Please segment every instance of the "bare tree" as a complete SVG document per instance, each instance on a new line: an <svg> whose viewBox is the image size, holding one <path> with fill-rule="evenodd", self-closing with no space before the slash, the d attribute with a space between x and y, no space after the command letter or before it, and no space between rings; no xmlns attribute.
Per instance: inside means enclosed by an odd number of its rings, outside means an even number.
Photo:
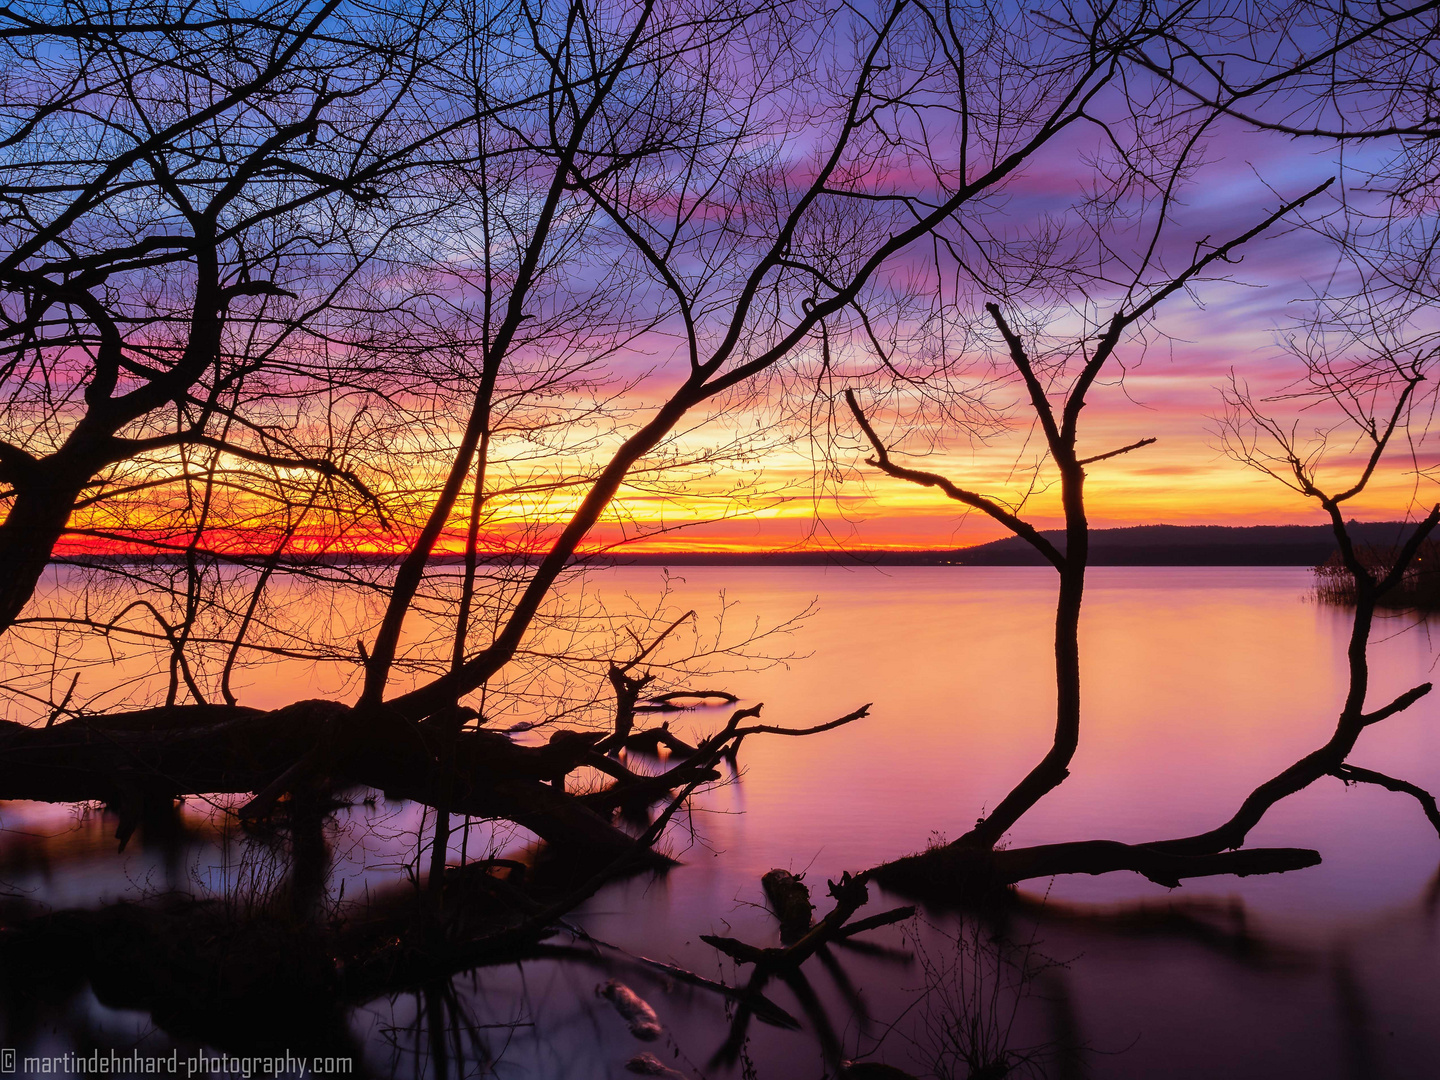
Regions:
<svg viewBox="0 0 1440 1080"><path fill-rule="evenodd" d="M1182 273L1153 282L1136 279L1110 315L1078 342L1048 347L1022 339L996 303L987 306L1042 434L1051 467L1058 476L1065 523L1064 545L1059 547L1002 500L964 487L941 475L901 464L878 434L852 389L846 391L846 402L874 453L866 463L896 478L940 490L950 500L983 512L1032 545L1059 574L1054 645L1057 693L1055 734L1048 753L991 811L948 847L880 868L880 880L916 885L929 875L952 886L956 880L947 862L969 867L967 888L986 889L996 877L1007 881L1062 872L1132 869L1166 882L1193 874L1254 872L1271 860L1277 870L1304 865L1308 856L1289 851L1246 853L1245 860L1179 861L1140 845L1057 845L1041 854L1041 849L995 850L995 846L1028 810L1066 779L1082 732L1079 626L1089 552L1084 487L1087 467L1149 445L1155 439L1145 438L1115 449L1088 454L1079 447L1080 417L1088 397L1108 365L1118 365L1117 351L1132 343L1134 331L1161 303L1324 190L1328 182L1281 206L1251 229L1196 256Z"/></svg>
<svg viewBox="0 0 1440 1080"><path fill-rule="evenodd" d="M1083 492L1085 466L1143 447L1150 439L1081 459L1075 448L1076 423L1097 375L1152 307L1130 299L1144 278L1138 275L1109 320L1095 318L1089 336L1059 350L1060 362L1037 364L996 303L988 306L1023 386L1059 486L1066 525L1064 546L1053 544L1017 512L1036 485L1010 504L896 460L852 390L845 391L849 407L874 453L867 463L898 478L938 489L954 501L987 514L1035 547L1060 573L1056 642L1058 701L1055 740L1043 760L976 826L950 847L878 868L878 879L915 888L973 889L1056 873L1131 869L1168 884L1192 874L1293 869L1319 859L1314 851L1235 851L1271 806L1326 775L1372 782L1415 796L1433 821L1434 797L1410 784L1349 765L1347 758L1364 728L1402 712L1430 690L1425 683L1376 708L1367 708L1367 649L1377 601L1396 588L1438 518L1429 513L1377 570L1358 554L1342 514L1343 505L1363 493L1397 437L1410 445L1412 471L1425 476L1414 449L1426 436L1425 422L1412 423L1433 351L1433 334L1423 327L1432 300L1424 283L1429 222L1412 216L1432 186L1418 147L1402 140L1424 132L1428 30L1432 4L1394 12L1350 13L1320 36L1280 35L1284 47L1272 49L1267 34L1281 23L1261 7L1207 14L1149 41L1128 58L1197 110L1191 147L1208 131L1238 121L1265 129L1343 144L1350 140L1396 139L1399 148L1379 171L1369 168L1360 183L1393 180L1381 213L1353 205L1354 177L1346 169L1337 212L1304 217L1328 183L1287 204L1258 228L1204 256L1153 287L1154 300L1170 295L1285 216L1330 238L1350 272L1326 280L1325 317L1311 322L1309 341L1297 347L1305 374L1277 396L1330 417L1307 445L1297 429L1271 420L1241 380L1232 383L1224 429L1228 451L1317 502L1331 520L1356 607L1348 652L1349 686L1333 736L1320 748L1258 787L1226 824L1197 836L1129 846L1096 841L997 851L993 847L1037 800L1064 780L1081 732L1077 626L1087 550ZM1366 444L1354 477L1337 488L1322 483L1316 470L1335 437ZM1171 205L1188 177L1184 160L1175 157L1155 214L1154 240L1131 265L1147 266L1162 244ZM1077 360L1078 374L1061 388L1059 408L1049 402L1066 359ZM1312 20L1327 17L1315 4L1284 9ZM1107 258L1124 269L1127 259L1112 245ZM1241 64L1225 49L1238 43Z"/></svg>
<svg viewBox="0 0 1440 1080"><path fill-rule="evenodd" d="M385 592L377 630L361 651L366 679L356 705L310 702L259 715L229 693L212 705L196 672L195 597L188 555L180 616L156 638L169 663L167 705L130 720L90 715L40 731L11 729L5 761L14 793L42 794L66 770L50 797L133 804L148 792L251 791L250 816L322 777L370 783L468 813L510 816L550 839L583 837L594 853L622 851L630 841L564 789L541 783L597 763L589 739L558 739L538 751L470 726L476 712L463 702L513 665L572 559L631 478L685 463L673 441L695 415L829 336L875 329L887 307L886 263L963 210L976 213L1089 110L1117 74L1117 56L1156 29L1149 8L1099 11L1083 44L1037 37L1025 16L1000 23L900 2L871 16L845 11L801 23L769 4L745 10L645 6L624 12L577 3L554 9L516 5L471 26L476 47L445 50L428 37L449 24L414 24L390 66L345 97L313 56L296 76L304 113L279 135L264 135L239 175L212 184L218 205L200 211L156 148L143 172L186 222L207 224L243 192L280 247L292 200L307 214L327 196L343 207L393 204L408 214L374 224L343 218L335 236L385 246L378 268L421 280L397 296L387 279L346 276L362 303L325 299L352 317L312 335L320 362L338 349L350 360L320 385L374 393L388 364L412 365L375 437L392 436L427 379L437 402L463 406L457 439L381 453L389 484L371 483L381 502L412 498L420 525ZM619 426L607 412L587 465L517 483L517 443L560 448L589 413L545 396L593 377L643 331L674 331L678 345L660 402ZM180 553L204 548L236 434L258 426L218 390L200 398L186 382L187 414L180 429L123 443L128 455L194 444L213 456L188 456L184 483L201 489ZM483 596L478 588L482 521L524 486L573 492L573 514ZM290 160L290 143L343 156L343 137L309 140L330 97L351 110L363 167L329 171ZM284 319L261 351L279 374L270 396L308 397L295 362L300 314ZM448 608L429 559L458 516L465 549L456 607ZM425 597L450 629L408 655L400 648L407 620ZM375 117L407 114L409 95L424 97L423 140L403 125L399 152L381 136ZM620 786L679 791L708 771L703 753L659 782L620 774ZM114 160L91 151L104 184L147 152L125 147ZM242 293L286 288L247 263L233 271ZM296 198L244 186L274 172L305 187ZM323 10L308 33L326 49L347 47ZM823 72L801 118L793 96L797 72ZM88 743L96 724L130 729L123 750ZM115 363L149 388L151 370L121 346ZM328 427L349 433L363 417L347 402ZM153 761L117 779L113 753ZM391 692L399 662L425 677ZM133 32L122 25L103 31L99 52ZM164 256L190 268L195 244ZM116 305L137 295L113 274ZM261 463L281 470L298 460L275 453ZM236 253L259 249L230 226ZM210 131L203 109L182 130ZM52 231L84 215L58 209ZM195 418L220 426L227 438L196 430ZM76 320L63 333L85 337L92 324ZM302 52L299 45L278 64L278 79ZM224 670L244 636L231 635ZM383 199L364 185L394 183ZM230 324L214 316L209 341ZM289 516L280 540L300 528Z"/></svg>
<svg viewBox="0 0 1440 1080"><path fill-rule="evenodd" d="M0 591L0 627L16 620L63 534L144 540L148 530L178 553L194 548L155 508L175 500L211 510L187 516L200 537L220 525L218 504L225 493L304 504L304 485L287 480L296 470L321 475L345 513L382 512L333 431L349 378L326 341L365 305L357 281L402 228L434 208L424 192L425 148L445 126L425 85L439 50L432 31L398 13L305 3L270 5L241 20L144 4L100 10L10 9L5 14L4 248L0 276L5 291L3 461L6 510L0 541L9 573Z"/></svg>
<svg viewBox="0 0 1440 1080"><path fill-rule="evenodd" d="M1416 392L1425 381L1437 353L1427 333L1387 349L1377 335L1356 342L1347 329L1340 343L1318 326L1309 350L1302 355L1303 375L1281 398L1310 414L1307 422L1317 424L1309 436L1301 434L1298 422L1285 424L1268 415L1275 403L1258 402L1241 381L1232 379L1221 429L1227 453L1321 506L1335 535L1341 565L1350 579L1354 613L1347 652L1348 685L1334 732L1327 742L1254 790L1231 819L1205 834L1165 843L1165 849L1182 852L1238 847L1271 806L1328 774L1349 782L1369 782L1414 796L1440 832L1434 797L1416 786L1348 763L1363 730L1402 712L1429 693L1432 684L1420 684L1378 708L1367 708L1369 681L1368 648L1378 604L1401 585L1419 550L1440 521L1440 506L1434 506L1376 566L1359 550L1344 514L1345 504L1361 496L1400 444L1413 462L1415 442L1423 435L1429 411L1416 411ZM1337 468L1355 472L1339 486L1325 478Z"/></svg>

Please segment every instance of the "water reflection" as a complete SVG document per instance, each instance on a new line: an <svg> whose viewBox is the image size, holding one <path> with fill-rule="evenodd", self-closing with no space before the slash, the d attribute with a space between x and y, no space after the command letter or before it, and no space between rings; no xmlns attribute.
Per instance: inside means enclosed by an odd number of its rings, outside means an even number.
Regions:
<svg viewBox="0 0 1440 1080"><path fill-rule="evenodd" d="M498 963L414 979L397 959L395 982L347 971L326 946L341 932L374 941L417 904L424 866L420 809L355 792L345 805L301 801L261 829L197 800L146 807L123 854L105 811L15 804L0 807L0 869L7 926L45 911L48 918L0 936L1 1043L28 1052L115 1047L354 1054L373 1075L615 1077L657 1067L685 1076L875 1076L881 1064L918 1076L1357 1076L1421 1075L1434 1061L1436 917L1440 899L1434 835L1407 797L1328 782L1280 807L1255 842L1319 847L1324 865L1281 878L1203 881L1173 893L1122 875L1039 883L985 909L924 910L916 920L832 944L763 987L770 1009L742 993L749 973L699 940L702 933L779 946L779 926L766 908L759 876L776 866L822 882L963 830L1048 738L1048 658L1034 647L1050 617L1051 585L1043 570L723 571L724 584L764 619L822 597L806 640L813 660L734 678L728 687L778 722L813 722L875 698L874 717L821 739L747 743L733 776L672 828L668 843L684 864L665 875L644 874L595 895L550 941ZM1131 841L1206 826L1259 779L1314 744L1333 718L1345 614L1309 602L1304 571L1095 570L1086 621L1088 727L1071 781L1025 820L1017 844L1102 836ZM528 835L472 821L452 836L452 862L474 867L452 883L462 905L504 904L507 875L537 868ZM1435 704L1367 732L1355 760L1440 788ZM1424 676L1433 662L1429 635L1399 618L1383 624L1373 658L1377 699ZM600 989L615 980L654 1008L661 1034L643 1041ZM701 607L722 579L697 567L677 586L679 603ZM717 711L701 709L670 721L683 739L713 726ZM615 571L615 588L635 589L648 571ZM900 902L877 894L866 914Z"/></svg>

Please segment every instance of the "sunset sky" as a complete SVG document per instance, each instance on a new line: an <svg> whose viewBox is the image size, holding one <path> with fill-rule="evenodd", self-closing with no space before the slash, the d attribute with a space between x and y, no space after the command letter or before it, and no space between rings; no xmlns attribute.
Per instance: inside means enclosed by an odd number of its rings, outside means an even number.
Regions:
<svg viewBox="0 0 1440 1080"><path fill-rule="evenodd" d="M930 490L889 479L863 463L870 451L839 395L856 387L895 458L1008 505L1041 529L1059 524L1058 489L1006 354L986 349L974 332L996 339L983 305L998 300L1012 325L1069 340L1083 309L1092 343L1150 242L1160 187L1125 183L1112 206L1102 185L1112 135L1088 118L1045 140L1020 168L946 219L935 232L964 249L975 221L980 233L963 274L928 240L914 242L871 280L881 311L892 298L942 282L945 366L985 383L1004 419L978 436L921 419L884 394L888 379L853 320L835 343L838 374L822 389L805 383L820 348L814 326L782 362L686 416L675 436L642 461L585 544L593 548L629 539L643 549L954 548L1004 536L1002 527ZM1317 523L1319 506L1225 454L1216 418L1225 410L1221 387L1237 379L1302 443L1336 424L1335 411L1282 399L1302 370L1287 345L1322 298L1345 297L1358 283L1321 230L1344 207L1363 213L1380 205L1370 177L1393 148L1291 139L1226 119L1208 126L1141 277L1151 288L1325 180L1336 185L1163 304L1140 338L1125 339L1089 396L1080 427L1080 456L1099 455L1147 438L1155 444L1090 467L1086 493L1091 525ZM689 357L676 311L624 237L597 227L586 248L521 305L537 336L505 357L514 384L501 395L522 413L491 446L481 544L486 550L540 549L575 510L599 467L686 377ZM455 373L437 361L448 388L388 375L389 354L367 355L364 334L345 357L386 374L365 390L379 410L341 391L283 387L288 424L323 448L339 446L388 505L383 517L359 501L328 506L301 523L286 519L315 477L287 466L234 495L222 484L205 497L226 506L195 525L192 462L166 449L119 478L106 498L81 502L61 549L111 550L138 540L182 549L198 526L215 549L265 550L277 542L304 550L397 552L410 549L461 441L482 350L457 330ZM727 318L757 240L698 219L678 272L693 273L701 350L728 339ZM826 133L821 119L780 123L768 135L766 163L731 207L718 198L706 213L760 221L813 182ZM417 298L432 290L458 309L475 304L477 267L492 255L463 199L446 228L425 226ZM1405 518L1434 498L1428 445L1396 449L1346 514L1369 521ZM855 180L887 199L935 197L923 165L857 152ZM748 308L730 364L802 306L798 290L761 315ZM1318 475L1333 490L1349 486L1359 469L1353 430L1332 437ZM807 242L821 265L830 229L842 237L853 224L851 207L816 211ZM993 248L1033 273L1008 296L997 295L983 265ZM906 317L926 326L912 340L937 341L924 302L900 303L891 346L905 368ZM445 514L438 552L463 549L469 487ZM398 332L396 356L425 356L425 299ZM1147 128L1117 90L1093 103L1097 118ZM366 283L380 297L411 288L394 268ZM1151 146L1140 136L1123 152L1174 156L1164 131ZM516 179L511 212L533 212L534 192ZM987 152L1002 160L1016 131L1001 123ZM675 210L663 182L653 181L656 220ZM1056 283L1032 271L1058 263L1074 274ZM144 470L175 474L185 483L157 486ZM670 457L699 466L652 470ZM327 367L331 341L310 345ZM387 414L363 433L367 411ZM568 325L566 303L585 314ZM519 257L502 243L495 258Z"/></svg>
<svg viewBox="0 0 1440 1080"><path fill-rule="evenodd" d="M1233 373L1258 396L1281 393L1301 370L1283 345L1318 294L1342 292L1355 282L1326 240L1307 228L1283 227L1249 244L1227 281L1208 281L1164 304L1149 346L1122 348L1125 382L1102 379L1083 414L1082 451L1097 454L1153 436L1157 444L1089 468L1086 491L1091 523L1098 528L1162 523L1244 525L1324 522L1326 516L1313 502L1222 452L1216 417L1224 411L1221 390ZM768 452L750 474L790 487L786 497L728 503L733 520L694 524L644 548L755 549L818 546L945 548L983 543L1008 534L984 515L865 468L857 431L852 423L841 429L840 463L858 467L843 484L816 486L809 446L800 443ZM1334 175L1349 180L1345 196L1355 205L1365 157L1316 153L1313 145L1232 128L1214 141L1198 182L1185 194L1173 247L1183 251L1201 237L1220 239L1243 232L1277 204ZM987 495L1015 498L1017 460L1034 460L1019 454L1032 414L1020 407L1009 433L977 445L954 439L948 449L905 461ZM1400 520L1437 497L1433 480L1417 474L1406 450L1397 448L1347 515L1364 520ZM1087 180L1076 152L1070 172L1055 166L1053 156L1031 168L1013 189L1009 212L1019 219L1071 206ZM710 502L628 494L624 511L641 520L676 525L704 517ZM1343 437L1331 440L1320 477L1340 489L1358 475L1359 457ZM1303 436L1332 423L1334 413L1277 401L1271 411ZM1025 503L1025 516L1043 528L1060 524L1057 492L1041 488ZM695 486L694 493L719 491L734 478L729 474ZM1432 467L1434 454L1422 443L1415 448L1421 469ZM1339 201L1327 194L1310 217L1335 211Z"/></svg>

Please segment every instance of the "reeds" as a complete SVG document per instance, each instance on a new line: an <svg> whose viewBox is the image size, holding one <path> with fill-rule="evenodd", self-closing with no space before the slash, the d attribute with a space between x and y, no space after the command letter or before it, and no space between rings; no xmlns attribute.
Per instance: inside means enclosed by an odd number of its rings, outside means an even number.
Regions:
<svg viewBox="0 0 1440 1080"><path fill-rule="evenodd" d="M1429 540L1422 544L1398 585L1379 598L1380 607L1440 610L1440 542ZM1337 552L1324 563L1315 568L1317 596L1321 601L1345 605L1355 603L1355 582ZM1399 547L1356 546L1356 553L1363 566L1378 580L1388 574L1400 552Z"/></svg>

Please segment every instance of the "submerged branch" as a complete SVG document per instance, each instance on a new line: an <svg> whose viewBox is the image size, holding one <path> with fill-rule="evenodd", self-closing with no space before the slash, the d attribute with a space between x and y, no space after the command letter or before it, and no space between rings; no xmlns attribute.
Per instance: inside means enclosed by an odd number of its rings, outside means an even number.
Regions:
<svg viewBox="0 0 1440 1080"><path fill-rule="evenodd" d="M1297 848L1260 848L1203 855L1177 855L1149 846L1101 840L1091 840L998 850L949 845L887 863L870 872L874 881L904 894L961 900L1028 880L1066 874L1096 875L1121 871L1135 872L1160 885L1175 889L1184 879L1222 875L1243 876L1289 872L1317 865L1322 861L1317 851Z"/></svg>
<svg viewBox="0 0 1440 1080"><path fill-rule="evenodd" d="M1391 791L1410 795L1418 801L1429 822L1440 836L1440 809L1434 795L1427 790L1415 784L1375 771L1348 764L1344 764L1333 770L1332 774L1347 784L1358 783L1366 783L1376 785Z"/></svg>

